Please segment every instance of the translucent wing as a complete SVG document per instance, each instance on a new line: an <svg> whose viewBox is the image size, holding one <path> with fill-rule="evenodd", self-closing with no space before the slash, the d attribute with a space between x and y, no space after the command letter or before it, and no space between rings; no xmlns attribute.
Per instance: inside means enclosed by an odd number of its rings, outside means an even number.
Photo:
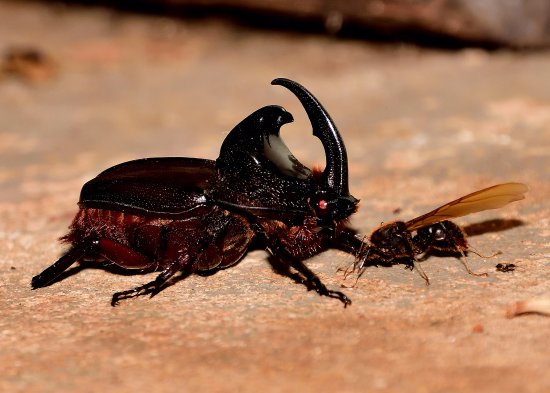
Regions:
<svg viewBox="0 0 550 393"><path fill-rule="evenodd" d="M462 197L446 204L430 212L408 221L406 224L408 230L414 230L446 220L467 215L481 211L500 208L512 202L524 199L524 195L528 190L527 186L521 183L504 183L480 190Z"/></svg>

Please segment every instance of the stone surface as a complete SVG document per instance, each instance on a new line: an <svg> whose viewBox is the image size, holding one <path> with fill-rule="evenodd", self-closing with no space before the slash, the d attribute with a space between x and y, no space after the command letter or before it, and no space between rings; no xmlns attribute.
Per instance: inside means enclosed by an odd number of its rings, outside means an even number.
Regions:
<svg viewBox="0 0 550 393"><path fill-rule="evenodd" d="M0 49L22 45L40 49L55 61L57 72L38 80L5 73L0 86L0 392L180 392L184 391L423 392L541 392L550 390L550 318L538 314L506 319L506 307L519 300L549 295L550 239L550 54L470 50L441 52L405 46L384 46L312 36L261 32L206 22L196 23L160 18L114 14L100 9L67 9L15 3L0 3ZM237 266L209 277L192 276L170 287L152 299L140 298L110 307L111 293L144 283L153 276L117 275L98 269L82 269L49 287L31 292L29 279L57 259L63 248L55 240L63 235L74 213L81 185L107 166L132 158L175 155L215 158L224 135L241 119L264 104L281 104L293 113L297 121L281 131L297 158L311 165L322 163L322 152L296 99L283 89L268 84L281 75L300 81L318 96L337 123L349 150L351 192L363 201L351 224L366 235L382 221L409 219L466 193L503 181L523 181L531 187L527 199L504 208L456 220L472 232L471 244L483 254L502 251L496 258L468 257L472 269L490 273L488 278L469 276L454 258L431 258L422 264L433 282L429 288L418 275L400 267L368 269L355 288L343 289L355 302L346 310L335 300L322 298L273 271L263 251L253 251ZM352 263L353 257L332 249L307 262L331 288L354 283L335 271ZM517 270L508 274L495 271L496 263L515 263Z"/></svg>

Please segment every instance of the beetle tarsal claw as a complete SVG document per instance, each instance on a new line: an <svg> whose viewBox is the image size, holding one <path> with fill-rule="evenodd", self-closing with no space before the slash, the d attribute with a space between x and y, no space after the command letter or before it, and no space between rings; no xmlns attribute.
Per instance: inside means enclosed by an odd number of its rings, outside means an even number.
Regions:
<svg viewBox="0 0 550 393"><path fill-rule="evenodd" d="M150 294L152 297L159 292L161 288L158 285L157 281L153 281L138 287L128 290L114 293L112 297L111 304L113 307L119 304L120 300L123 300L136 297L145 295Z"/></svg>
<svg viewBox="0 0 550 393"><path fill-rule="evenodd" d="M346 307L352 303L351 299L346 295L340 291L328 290L322 283L321 286L316 286L315 289L318 294L322 296L326 296L332 298L340 300L344 305L344 307Z"/></svg>
<svg viewBox="0 0 550 393"><path fill-rule="evenodd" d="M352 302L350 298L346 295L343 293L338 291L328 290L326 294L323 295L340 300L344 305L344 307L348 307L347 306L352 304Z"/></svg>

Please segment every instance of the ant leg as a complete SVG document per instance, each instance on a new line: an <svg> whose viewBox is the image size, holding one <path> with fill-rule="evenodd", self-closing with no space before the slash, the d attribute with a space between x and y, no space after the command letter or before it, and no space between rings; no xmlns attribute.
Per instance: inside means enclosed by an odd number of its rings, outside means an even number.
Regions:
<svg viewBox="0 0 550 393"><path fill-rule="evenodd" d="M353 284L350 288L355 288L359 280L364 273L365 273L366 269L365 263L368 259L371 249L368 245L365 245L366 249L366 254L355 261L353 265L353 269L349 274L353 273L356 269L356 266L358 271L355 281ZM344 279L346 279L348 275L347 270L344 276ZM345 288L347 286L341 285Z"/></svg>
<svg viewBox="0 0 550 393"><path fill-rule="evenodd" d="M367 257L371 247L366 240L367 236L363 236L360 240L353 231L346 229L341 232L339 232L337 236L333 241L333 247L351 254L355 256L355 260L345 268L339 267L336 272L343 272L344 280L351 274L363 268L364 262L367 258L364 254L366 249Z"/></svg>
<svg viewBox="0 0 550 393"><path fill-rule="evenodd" d="M374 249L365 241L366 236L364 236L358 248L355 252L355 258L354 262L347 267L344 272L344 279L345 281L350 274L357 272L356 278L354 284L350 287L353 288L356 286L358 281L363 274L366 270L366 265L372 250ZM373 259L377 257L375 255Z"/></svg>
<svg viewBox="0 0 550 393"><path fill-rule="evenodd" d="M189 258L182 258L182 260L179 259L173 262L162 271L153 281L129 290L114 293L112 297L111 304L114 308L119 302L119 301L144 295L151 294L151 297L160 292L171 277L175 275L185 265Z"/></svg>
<svg viewBox="0 0 550 393"><path fill-rule="evenodd" d="M74 263L85 255L94 245L94 240L90 239L86 239L81 242L73 246L53 264L37 275L32 278L31 283L32 289L35 289L46 286L56 279Z"/></svg>
<svg viewBox="0 0 550 393"><path fill-rule="evenodd" d="M367 269L361 269L357 275L352 285L350 286L346 286L348 285L341 284L341 287L346 288L354 288L356 287L359 280L366 270ZM344 280L347 279L347 274L344 275ZM351 275L351 272L350 273Z"/></svg>
<svg viewBox="0 0 550 393"><path fill-rule="evenodd" d="M484 272L485 273L477 273L471 270L466 261L468 259L467 258L464 252L462 250L461 253L462 257L460 258L461 257L458 258L461 263L469 274L471 275L483 277L488 277L488 273Z"/></svg>
<svg viewBox="0 0 550 393"><path fill-rule="evenodd" d="M343 272L343 280L347 280L348 276L355 272L356 270L360 271L359 275L363 274L362 273L361 267L358 268L359 262L360 262L356 257L356 260L351 263L346 267L341 267L337 268L336 272L339 273L339 272Z"/></svg>
<svg viewBox="0 0 550 393"><path fill-rule="evenodd" d="M418 260L415 258L412 263L413 263L413 267L425 281L426 286L430 286L430 282L429 278L422 267L421 266Z"/></svg>
<svg viewBox="0 0 550 393"><path fill-rule="evenodd" d="M329 290L321 281L316 275L315 273L308 268L300 261L296 259L292 259L291 265L299 272L305 276L306 280L306 285L308 285L309 289L314 289L319 295L337 299L341 301L344 305L345 308L352 303L350 299L343 293L338 291Z"/></svg>

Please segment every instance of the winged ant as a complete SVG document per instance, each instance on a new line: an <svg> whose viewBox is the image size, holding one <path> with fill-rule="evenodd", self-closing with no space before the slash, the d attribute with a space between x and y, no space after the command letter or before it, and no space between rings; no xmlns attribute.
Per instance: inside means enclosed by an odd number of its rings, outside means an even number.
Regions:
<svg viewBox="0 0 550 393"><path fill-rule="evenodd" d="M372 265L387 265L404 264L411 269L416 269L428 285L429 278L418 263L422 260L431 252L436 252L458 255L461 262L469 274L486 277L487 273L476 273L471 270L465 260L468 252L484 257L470 247L465 233L458 224L452 223L451 219L487 210L501 208L512 202L524 199L524 195L528 190L527 186L521 183L504 183L483 189L464 196L443 205L427 213L407 221L397 221L385 224L373 231L369 238L358 251L356 261L343 273L346 278L351 272L357 272L357 279L363 275L367 266Z"/></svg>

